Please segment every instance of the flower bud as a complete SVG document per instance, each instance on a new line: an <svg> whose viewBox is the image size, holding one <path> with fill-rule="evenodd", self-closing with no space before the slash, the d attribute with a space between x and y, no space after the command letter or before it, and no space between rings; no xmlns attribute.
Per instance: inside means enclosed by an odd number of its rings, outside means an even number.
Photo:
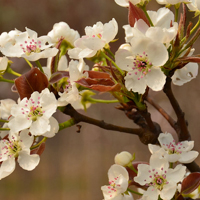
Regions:
<svg viewBox="0 0 200 200"><path fill-rule="evenodd" d="M116 164L120 165L126 167L124 166L128 166L128 164L134 160L134 158L130 153L126 151L122 151L122 152L117 154L115 157L115 159L114 159Z"/></svg>

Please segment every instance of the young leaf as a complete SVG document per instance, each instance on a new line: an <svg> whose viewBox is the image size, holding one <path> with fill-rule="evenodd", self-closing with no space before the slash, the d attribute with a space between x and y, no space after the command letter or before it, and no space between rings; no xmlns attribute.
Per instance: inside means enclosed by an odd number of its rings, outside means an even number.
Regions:
<svg viewBox="0 0 200 200"><path fill-rule="evenodd" d="M188 194L192 193L193 191L199 187L200 183L200 173L196 172L194 173L192 173L187 176L182 182L181 189L181 194L185 195Z"/></svg>

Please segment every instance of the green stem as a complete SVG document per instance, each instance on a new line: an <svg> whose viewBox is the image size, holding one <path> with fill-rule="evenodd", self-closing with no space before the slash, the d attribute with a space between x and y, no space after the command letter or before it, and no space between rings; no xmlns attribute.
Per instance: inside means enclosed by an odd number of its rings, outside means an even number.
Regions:
<svg viewBox="0 0 200 200"><path fill-rule="evenodd" d="M90 97L89 97L85 100L90 102L93 103L107 103L105 104L112 103L117 103L120 101L116 100L106 100L98 99L94 99Z"/></svg>
<svg viewBox="0 0 200 200"><path fill-rule="evenodd" d="M129 168L137 174L138 172L133 166L131 162L131 165L128 165Z"/></svg>
<svg viewBox="0 0 200 200"><path fill-rule="evenodd" d="M10 121L6 120L0 119L0 122L8 123Z"/></svg>
<svg viewBox="0 0 200 200"><path fill-rule="evenodd" d="M20 77L22 75L14 71L9 67L8 67L6 71L7 72L16 76Z"/></svg>
<svg viewBox="0 0 200 200"><path fill-rule="evenodd" d="M170 162L169 164L170 164L169 168L173 168L173 163Z"/></svg>
<svg viewBox="0 0 200 200"><path fill-rule="evenodd" d="M72 118L67 121L59 124L59 131L63 130L64 129L72 126L76 124L76 122L74 118Z"/></svg>
<svg viewBox="0 0 200 200"><path fill-rule="evenodd" d="M179 6L177 9L175 6L175 20L173 21L178 22L178 18L179 10Z"/></svg>
<svg viewBox="0 0 200 200"><path fill-rule="evenodd" d="M30 61L25 58L24 57L25 60L32 69L33 66L30 62Z"/></svg>
<svg viewBox="0 0 200 200"><path fill-rule="evenodd" d="M140 193L132 190L129 188L127 188L127 192L128 191L135 194L142 196L143 194Z"/></svg>
<svg viewBox="0 0 200 200"><path fill-rule="evenodd" d="M14 83L14 81L12 80L6 79L2 77L0 77L0 82L5 82Z"/></svg>
<svg viewBox="0 0 200 200"><path fill-rule="evenodd" d="M39 61L38 59L36 62L35 60L35 62L40 70L40 71L44 73L42 66Z"/></svg>
<svg viewBox="0 0 200 200"><path fill-rule="evenodd" d="M7 128L0 128L0 131L9 131L11 129Z"/></svg>
<svg viewBox="0 0 200 200"><path fill-rule="evenodd" d="M195 26L193 28L190 32L190 35L193 34L194 31L199 27L200 23L200 16L199 19ZM186 40L186 36L181 40L181 44L182 43Z"/></svg>
<svg viewBox="0 0 200 200"><path fill-rule="evenodd" d="M114 61L103 52L101 50L101 52L106 59L110 61L111 61L111 62L118 70L121 74L122 75L125 73L118 67Z"/></svg>
<svg viewBox="0 0 200 200"><path fill-rule="evenodd" d="M109 48L105 48L103 49L107 52L115 59L115 56Z"/></svg>
<svg viewBox="0 0 200 200"><path fill-rule="evenodd" d="M44 137L39 143L35 145L30 148L32 150L38 147L47 140L47 137Z"/></svg>
<svg viewBox="0 0 200 200"><path fill-rule="evenodd" d="M145 14L151 26L154 26L153 21L152 23L151 19L148 14L146 10L145 4L144 6L139 7L143 10L143 11Z"/></svg>

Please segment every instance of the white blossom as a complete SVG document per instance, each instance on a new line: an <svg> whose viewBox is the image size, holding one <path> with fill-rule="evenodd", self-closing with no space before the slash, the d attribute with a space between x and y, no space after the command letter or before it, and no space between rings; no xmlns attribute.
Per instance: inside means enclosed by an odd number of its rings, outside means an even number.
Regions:
<svg viewBox="0 0 200 200"><path fill-rule="evenodd" d="M12 106L16 104L16 102L14 100L10 99L2 99L4 100L0 100L0 117L3 119L8 120L8 118L9 118L11 114L11 110Z"/></svg>
<svg viewBox="0 0 200 200"><path fill-rule="evenodd" d="M3 74L7 68L8 64L8 58L6 57L0 57L0 74Z"/></svg>
<svg viewBox="0 0 200 200"><path fill-rule="evenodd" d="M0 167L0 179L1 179L9 175L14 171L15 167L15 160L17 160L20 166L24 169L29 171L34 169L39 163L40 159L39 155L36 154L30 155L30 148L33 143L34 137L29 135L29 130L25 130L20 132L20 134L16 133L9 137L9 140L5 139L1 140L0 143L0 162L2 162L1 166Z"/></svg>
<svg viewBox="0 0 200 200"><path fill-rule="evenodd" d="M177 183L182 180L186 172L186 167L181 165L182 164L178 165L174 168L175 169L169 168L169 164L167 160L163 158L160 159L157 155L158 154L153 154L150 159L150 165L144 164L139 164L138 167L138 173L136 177L134 177L134 181L138 183L143 186L148 186L148 190L144 192L142 199L149 200L153 200L158 199L159 194L161 199L169 200L172 199L177 189Z"/></svg>
<svg viewBox="0 0 200 200"><path fill-rule="evenodd" d="M59 23L54 24L53 28L48 34L49 37L51 37L53 43L57 43L59 40L60 39L62 38L68 42L72 45L74 45L75 40L76 40L81 37L80 36L78 32L73 29L71 29L67 23L63 22L59 22Z"/></svg>
<svg viewBox="0 0 200 200"><path fill-rule="evenodd" d="M115 164L117 164L125 167L126 166L133 160L133 156L128 152L126 151L122 151L122 152L117 154L114 159L115 160Z"/></svg>
<svg viewBox="0 0 200 200"><path fill-rule="evenodd" d="M143 35L151 39L156 42L159 42L167 44L174 39L177 33L178 27L178 23L174 22L174 16L173 12L169 10L170 9L163 7L165 8L160 8L157 12L153 11L147 11L151 20L154 25L153 27L149 27L142 19L139 19L134 25L134 27L130 27L130 25L126 25L122 27L126 30L125 31L126 37L125 36L126 42L130 42L133 37L135 36L137 37ZM171 26L172 23L172 28Z"/></svg>
<svg viewBox="0 0 200 200"><path fill-rule="evenodd" d="M178 85L180 86L190 81L195 78L198 74L198 64L196 63L188 63L188 64L183 67L184 68L178 69L177 69L172 77L172 81L174 85Z"/></svg>
<svg viewBox="0 0 200 200"><path fill-rule="evenodd" d="M174 5L180 3L187 3L191 1L189 0L156 0L158 4L163 4L161 5L165 4L169 4Z"/></svg>
<svg viewBox="0 0 200 200"><path fill-rule="evenodd" d="M162 90L165 83L166 77L162 71L160 67L164 65L168 59L168 53L166 47L162 43L153 41L149 38L142 36L140 37L133 37L131 40L131 45L127 44L122 45L116 53L116 63L121 69L126 71L127 73L125 77L125 85L128 90L132 90L133 92L137 92L143 95L147 86L156 91Z"/></svg>
<svg viewBox="0 0 200 200"><path fill-rule="evenodd" d="M0 47L4 47L7 42L10 42L14 45L16 41L15 42L15 38L14 40L15 36L20 34L22 32L16 29L14 30L13 30L7 33L8 32L3 32L0 36Z"/></svg>
<svg viewBox="0 0 200 200"><path fill-rule="evenodd" d="M42 135L49 131L51 132L53 127L51 127L51 123L52 114L56 112L57 105L57 101L53 93L51 92L46 88L40 93L36 91L32 93L31 97L29 99L25 98L21 100L18 104L14 105L11 110L12 119L9 121L8 125L10 129L11 133L20 131L28 128L32 135Z"/></svg>
<svg viewBox="0 0 200 200"><path fill-rule="evenodd" d="M114 39L118 31L118 25L115 19L113 18L112 20L105 24L101 23L102 22L97 22L93 27L89 26L86 27L85 30L86 35L82 36L81 38L76 40L74 43L75 48L68 51L69 57L75 59L79 59L87 57L93 57L97 52L99 50L103 49L108 43Z"/></svg>
<svg viewBox="0 0 200 200"><path fill-rule="evenodd" d="M123 167L119 165L115 164L111 166L108 172L109 184L111 185L106 186L102 186L101 188L105 200L129 200L133 199L132 195L129 193L128 195L125 193L127 189L128 185L129 176L127 170Z"/></svg>
<svg viewBox="0 0 200 200"><path fill-rule="evenodd" d="M50 48L53 44L50 37L46 36L42 36L38 38L36 32L27 28L26 27L26 31L14 36L15 42L13 45L12 41L8 42L1 48L1 52L6 56L11 57L23 57L30 61L36 61L41 58L46 58L51 57L56 55L58 51L58 49L54 48Z"/></svg>
<svg viewBox="0 0 200 200"><path fill-rule="evenodd" d="M148 146L151 153L153 154L157 154L163 157L170 162L176 162L178 161L182 163L190 163L196 159L199 153L196 151L191 151L191 150L194 146L194 141L187 141L179 142L176 144L174 139L170 133L161 133L158 138L159 144L160 142L161 147L160 147L156 145L149 144Z"/></svg>
<svg viewBox="0 0 200 200"><path fill-rule="evenodd" d="M189 2L187 5L190 11L192 11L196 12L196 15L199 15L200 13L200 1L198 0L190 0L190 4Z"/></svg>
<svg viewBox="0 0 200 200"><path fill-rule="evenodd" d="M120 6L125 7L129 7L129 2L130 2L134 5L138 4L143 5L145 1L146 2L150 0L115 0L116 3Z"/></svg>
<svg viewBox="0 0 200 200"><path fill-rule="evenodd" d="M88 76L87 72L84 72L84 71L89 69L88 67L83 60L84 59L80 59L78 63L78 61L71 60L69 64L69 76L68 83L65 88L63 93L59 92L60 97L58 100L58 105L60 106L64 106L70 103L75 109L82 109L84 108L81 102L82 98L81 93L85 91L80 92L78 91L75 80L76 81L80 79ZM87 104L88 106L91 104Z"/></svg>

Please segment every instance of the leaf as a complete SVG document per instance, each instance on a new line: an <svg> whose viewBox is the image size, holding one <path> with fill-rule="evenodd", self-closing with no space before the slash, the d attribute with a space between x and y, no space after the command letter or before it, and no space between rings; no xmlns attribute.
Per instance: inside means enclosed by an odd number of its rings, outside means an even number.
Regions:
<svg viewBox="0 0 200 200"><path fill-rule="evenodd" d="M196 173L192 173L187 176L182 182L181 189L181 194L185 195L188 194L192 193L192 192L200 186L200 173L198 172L194 172Z"/></svg>
<svg viewBox="0 0 200 200"><path fill-rule="evenodd" d="M15 80L15 85L19 94L19 95L21 99L26 98L24 97L30 98L31 94L35 91L41 92L43 90L48 87L48 80L45 74L40 71L40 70L36 68L32 68L31 70L21 76L16 79Z"/></svg>
<svg viewBox="0 0 200 200"><path fill-rule="evenodd" d="M89 77L92 78L111 78L109 74L104 72L92 71L87 71Z"/></svg>
<svg viewBox="0 0 200 200"><path fill-rule="evenodd" d="M49 81L50 84L53 84L57 82L63 78L65 77L69 77L69 72L67 71L59 71L55 72L55 73L51 75L51 77Z"/></svg>
<svg viewBox="0 0 200 200"><path fill-rule="evenodd" d="M87 78L83 78L75 82L82 86L88 88L101 92L109 92L120 91L121 87L120 84L116 84L111 80L113 79L105 79L101 78L95 79Z"/></svg>
<svg viewBox="0 0 200 200"><path fill-rule="evenodd" d="M191 57L185 57L177 59L178 61L185 62L191 62L200 63L200 57L197 57L193 56Z"/></svg>
<svg viewBox="0 0 200 200"><path fill-rule="evenodd" d="M145 14L141 8L139 8L131 3L130 1L129 4L129 13L128 17L129 23L131 27L134 27L135 22L140 19L144 20L149 27L150 25L150 24L146 16L145 15Z"/></svg>

